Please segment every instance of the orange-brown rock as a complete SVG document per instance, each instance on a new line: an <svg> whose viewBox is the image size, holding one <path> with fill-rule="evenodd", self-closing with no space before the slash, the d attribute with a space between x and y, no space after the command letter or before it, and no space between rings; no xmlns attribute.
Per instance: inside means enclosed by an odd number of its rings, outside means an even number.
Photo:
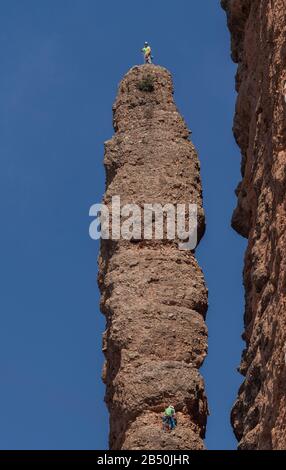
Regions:
<svg viewBox="0 0 286 470"><path fill-rule="evenodd" d="M110 449L202 449L207 416L207 406L203 380L198 371L204 360L207 350L207 331L204 319L207 308L207 293L202 272L192 251L179 250L177 241L133 239L129 240L102 240L99 261L99 285L101 292L101 309L106 318L107 326L103 342L103 348L106 358L103 375L106 386L106 400L110 415ZM135 203L141 206L146 203L197 203L199 211L199 236L203 236L204 220L199 161L193 145L189 139L189 132L174 103L171 74L164 68L152 65L132 67L121 83L114 107L114 137L105 144L106 191L104 201L110 208L112 196L120 196L122 204ZM177 410L178 426L173 433L163 433L161 418L164 407L172 403Z"/></svg>
<svg viewBox="0 0 286 470"><path fill-rule="evenodd" d="M247 345L242 357L240 371L245 377L232 412L232 423L241 449L286 449L286 369L285 365L286 341L286 181L286 105L283 94L283 88L286 77L286 0L223 0L222 4L227 12L228 22L232 37L232 56L238 67L236 83L238 95L234 125L234 133L242 154L242 181L237 188L238 204L233 216L232 224L236 231L249 240L245 258L244 279L246 303L245 310L245 331L243 337Z"/></svg>

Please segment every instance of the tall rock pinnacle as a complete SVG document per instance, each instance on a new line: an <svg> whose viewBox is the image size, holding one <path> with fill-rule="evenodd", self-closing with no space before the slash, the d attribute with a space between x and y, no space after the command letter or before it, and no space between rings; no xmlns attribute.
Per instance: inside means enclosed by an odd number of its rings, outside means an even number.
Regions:
<svg viewBox="0 0 286 470"><path fill-rule="evenodd" d="M286 260L286 206L285 202L286 182L286 105L283 90L286 79L286 0L223 0L222 5L226 9L232 38L232 58L238 63L237 84L238 97L234 125L235 136L242 153L242 181L237 188L238 204L233 216L232 224L235 230L248 240L244 271L245 299L245 331L243 337L247 346L243 353L240 369L245 379L232 412L232 423L241 449L273 450L286 448Z"/></svg>
<svg viewBox="0 0 286 470"><path fill-rule="evenodd" d="M198 371L204 360L207 350L207 330L204 320L207 309L207 293L202 272L192 251L181 251L176 240L102 240L99 261L99 285L101 293L101 309L105 316L107 326L103 341L103 349L106 359L102 378L106 384L106 401L110 414L110 449L202 449L208 409L204 389L204 383ZM189 132L174 103L171 74L162 67L151 65L135 66L129 71L119 86L118 95L113 109L115 136L105 146L106 189L104 203L110 207L112 196L120 196L122 204L163 204L193 203L198 205L199 238L204 234L204 220L199 161L193 144L188 140ZM173 433L163 433L161 417L165 407L171 404L177 409L178 425Z"/></svg>

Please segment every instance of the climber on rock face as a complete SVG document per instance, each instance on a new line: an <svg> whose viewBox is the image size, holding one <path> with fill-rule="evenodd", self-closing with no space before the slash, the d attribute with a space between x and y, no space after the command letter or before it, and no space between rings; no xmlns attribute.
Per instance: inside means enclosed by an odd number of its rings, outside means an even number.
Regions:
<svg viewBox="0 0 286 470"><path fill-rule="evenodd" d="M145 42L144 47L143 46L142 51L144 55L144 59L146 64L150 64L152 63L151 48L148 43L149 42Z"/></svg>
<svg viewBox="0 0 286 470"><path fill-rule="evenodd" d="M171 431L174 430L177 424L176 415L174 406L170 405L165 409L164 414L162 420L163 418L163 430L167 431Z"/></svg>

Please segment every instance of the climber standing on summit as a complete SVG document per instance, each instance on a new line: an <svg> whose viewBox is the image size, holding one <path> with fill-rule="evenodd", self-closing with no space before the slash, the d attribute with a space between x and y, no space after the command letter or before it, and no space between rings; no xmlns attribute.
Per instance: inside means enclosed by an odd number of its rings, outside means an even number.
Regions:
<svg viewBox="0 0 286 470"><path fill-rule="evenodd" d="M149 42L145 42L144 47L143 46L142 51L144 55L145 64L152 64L151 48L148 43Z"/></svg>

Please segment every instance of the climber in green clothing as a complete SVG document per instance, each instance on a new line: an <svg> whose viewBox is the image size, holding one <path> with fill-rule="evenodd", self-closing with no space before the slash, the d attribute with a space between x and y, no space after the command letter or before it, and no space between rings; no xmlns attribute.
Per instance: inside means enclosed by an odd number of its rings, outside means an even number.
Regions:
<svg viewBox="0 0 286 470"><path fill-rule="evenodd" d="M174 430L177 424L176 415L174 406L170 405L165 409L165 411L162 419L163 421L163 430L171 431Z"/></svg>

